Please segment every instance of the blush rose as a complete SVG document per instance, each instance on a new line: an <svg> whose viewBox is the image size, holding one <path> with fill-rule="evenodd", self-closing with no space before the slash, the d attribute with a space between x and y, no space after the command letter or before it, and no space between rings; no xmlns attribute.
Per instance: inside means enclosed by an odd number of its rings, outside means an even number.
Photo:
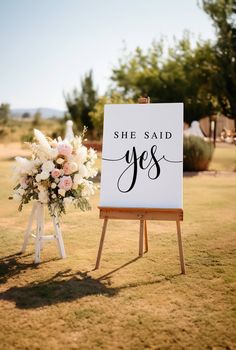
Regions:
<svg viewBox="0 0 236 350"><path fill-rule="evenodd" d="M77 171L78 169L77 164L74 162L66 162L63 167L63 170L65 175L69 175Z"/></svg>
<svg viewBox="0 0 236 350"><path fill-rule="evenodd" d="M62 155L68 157L72 154L73 147L68 143L62 142L60 142L57 147L59 155Z"/></svg>
<svg viewBox="0 0 236 350"><path fill-rule="evenodd" d="M61 170L56 168L52 171L51 176L54 178L58 178L61 174Z"/></svg>
<svg viewBox="0 0 236 350"><path fill-rule="evenodd" d="M63 176L60 180L59 185L58 183L58 187L61 189L65 189L63 190L67 191L71 189L73 184L72 180L70 176Z"/></svg>

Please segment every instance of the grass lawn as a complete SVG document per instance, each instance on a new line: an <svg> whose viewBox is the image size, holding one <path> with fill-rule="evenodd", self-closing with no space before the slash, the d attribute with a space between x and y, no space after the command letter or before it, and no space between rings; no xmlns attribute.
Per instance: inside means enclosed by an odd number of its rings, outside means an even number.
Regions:
<svg viewBox="0 0 236 350"><path fill-rule="evenodd" d="M235 145L221 144L217 144L216 149L215 147L213 158L210 164L209 170L224 171L236 171L236 147Z"/></svg>
<svg viewBox="0 0 236 350"><path fill-rule="evenodd" d="M184 221L182 225L187 275L181 275L180 271L175 224L171 222L148 222L149 236L149 252L138 260L138 222L114 221L109 223L100 269L93 272L102 224L98 217L99 192L92 199L92 212L81 213L72 209L63 219L62 227L65 245L68 257L64 260L58 259L58 253L54 242L46 243L42 253L42 263L37 266L33 264L34 245L32 241L25 255L19 254L31 205L24 209L22 213L17 213L17 204L7 200L11 188L10 169L11 161L1 161L0 193L0 243L0 350L45 349L59 350L72 349L126 349L130 350L155 349L236 349L236 299L235 295L236 279L235 261L236 247L236 209L235 205L236 191L236 175L203 176L184 177ZM48 233L52 228L47 224Z"/></svg>

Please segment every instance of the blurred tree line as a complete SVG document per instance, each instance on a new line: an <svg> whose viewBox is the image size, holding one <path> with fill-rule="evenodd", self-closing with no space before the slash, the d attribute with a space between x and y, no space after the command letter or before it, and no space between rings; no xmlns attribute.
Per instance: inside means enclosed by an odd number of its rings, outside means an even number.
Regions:
<svg viewBox="0 0 236 350"><path fill-rule="evenodd" d="M216 32L216 38L215 42L199 40L193 48L191 44L191 36L186 32L182 39L178 41L170 48L166 48L163 40L153 43L145 53L139 46L133 53L126 54L119 60L118 64L112 71L111 79L114 84L114 88L109 90L105 96L99 97L94 85L91 70L81 81L81 90L76 89L65 97L69 115L78 127L85 125L89 128L91 135L100 137L102 133L103 113L104 103L130 103L137 100L139 96L149 96L152 102L184 102L185 110L185 121L189 123L194 120L198 120L202 117L209 116L219 113L234 119L236 124L236 0L202 0L201 7L209 16L213 22Z"/></svg>
<svg viewBox="0 0 236 350"><path fill-rule="evenodd" d="M6 103L1 103L0 108L0 124L6 124L8 121L10 117L10 105Z"/></svg>

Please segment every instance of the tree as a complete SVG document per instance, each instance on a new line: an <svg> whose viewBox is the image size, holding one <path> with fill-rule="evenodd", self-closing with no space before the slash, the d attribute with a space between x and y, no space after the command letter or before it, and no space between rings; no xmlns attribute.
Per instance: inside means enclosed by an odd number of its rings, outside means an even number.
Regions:
<svg viewBox="0 0 236 350"><path fill-rule="evenodd" d="M118 104L129 103L133 103L133 102L130 98L126 99L120 94L115 92L111 92L110 95L106 95L99 97L97 102L93 110L89 114L95 128L96 135L97 137L101 137L102 136L103 128L104 106L106 104Z"/></svg>
<svg viewBox="0 0 236 350"><path fill-rule="evenodd" d="M3 123L6 124L10 117L10 105L6 103L2 103L0 106L0 123Z"/></svg>
<svg viewBox="0 0 236 350"><path fill-rule="evenodd" d="M85 125L91 132L94 128L94 127L91 119L89 113L93 110L95 105L97 101L97 92L94 87L92 71L88 72L81 81L81 87L79 92L75 87L72 93L65 96L65 99L68 111L73 121L74 121L78 128L83 128Z"/></svg>
<svg viewBox="0 0 236 350"><path fill-rule="evenodd" d="M217 40L214 46L214 50L216 62L216 66L215 73L212 78L212 88L213 92L216 96L222 112L225 115L234 118L236 128L236 0L202 0L203 8L213 21L216 31Z"/></svg>
<svg viewBox="0 0 236 350"><path fill-rule="evenodd" d="M29 119L30 117L30 113L26 112L24 112L21 117L23 118L21 119Z"/></svg>
<svg viewBox="0 0 236 350"><path fill-rule="evenodd" d="M42 117L41 113L39 110L33 115L33 119L32 124L34 127L38 127L40 124Z"/></svg>
<svg viewBox="0 0 236 350"><path fill-rule="evenodd" d="M189 35L185 34L182 40L178 42L171 48L169 48L167 56L163 54L165 48L162 41L153 44L151 48L145 53L139 48L132 54L119 61L119 67L113 69L112 80L116 82L121 92L126 96L130 96L136 100L140 96L150 96L152 102L184 102L185 110L185 120L190 123L193 120L197 120L206 115L214 113L217 109L217 102L208 87L208 77L213 74L215 63L215 57L210 42L201 42L197 43L196 47L192 48Z"/></svg>

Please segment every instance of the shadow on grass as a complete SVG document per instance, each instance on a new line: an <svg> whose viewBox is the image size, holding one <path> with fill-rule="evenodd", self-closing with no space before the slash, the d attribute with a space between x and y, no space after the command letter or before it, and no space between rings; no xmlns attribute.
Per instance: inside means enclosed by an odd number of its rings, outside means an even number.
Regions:
<svg viewBox="0 0 236 350"><path fill-rule="evenodd" d="M63 272L59 272L49 279L39 282L34 282L22 287L13 287L1 293L0 294L0 300L13 301L18 309L30 309L53 305L58 303L69 302L89 296L100 295L108 297L116 296L121 290L154 284L158 284L178 277L180 274L176 275L166 276L160 275L157 279L150 281L139 281L118 287L114 288L107 286L107 281L111 275L140 259L138 257L97 278L94 278L89 275L89 271L85 272L74 272L70 269L66 270ZM8 275L14 276L16 274L15 269L17 269L17 273L28 268L37 268L37 265L31 264L17 263L17 258L21 254L17 254L5 258L5 260L10 261ZM12 270L11 266L15 267Z"/></svg>
<svg viewBox="0 0 236 350"><path fill-rule="evenodd" d="M39 268L42 264L45 264L49 262L58 260L61 258L52 258L48 260L44 260L43 262L40 262L40 265L36 264L33 262L26 262L22 260L26 258L33 255L35 253L32 253L24 254L20 252L1 258L0 261L0 285L7 282L9 278L20 275L21 273L26 271L27 270L35 270Z"/></svg>
<svg viewBox="0 0 236 350"><path fill-rule="evenodd" d="M0 260L0 284L5 283L6 283L8 279L17 275L26 270L33 269L37 268L37 265L27 262L23 262L22 260L23 256L24 258L28 256L33 255L31 254L23 255L23 254L19 252L2 258Z"/></svg>
<svg viewBox="0 0 236 350"><path fill-rule="evenodd" d="M42 307L64 302L68 302L92 295L103 295L108 297L112 297L118 293L118 289L114 288L109 288L97 279L93 279L87 272L83 272L71 273L71 269L66 271L57 273L56 275L49 279L42 282L32 283L22 287L13 287L2 293L0 293L0 300L14 301L17 308L28 309Z"/></svg>
<svg viewBox="0 0 236 350"><path fill-rule="evenodd" d="M99 277L98 280L103 280L110 279L108 278L116 272L131 264L135 262L139 259L141 258L139 256L129 261L113 270Z"/></svg>

